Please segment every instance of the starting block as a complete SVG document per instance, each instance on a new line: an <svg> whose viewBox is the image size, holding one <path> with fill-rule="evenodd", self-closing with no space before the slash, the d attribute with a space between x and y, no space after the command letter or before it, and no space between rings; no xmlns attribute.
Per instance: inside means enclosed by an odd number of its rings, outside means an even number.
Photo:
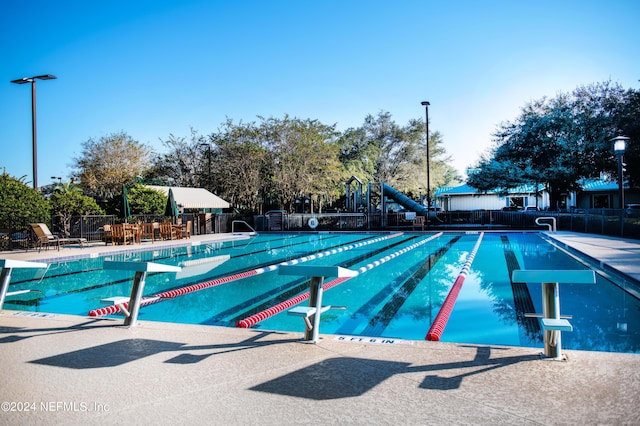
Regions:
<svg viewBox="0 0 640 426"><path fill-rule="evenodd" d="M297 307L288 311L288 315L301 316L306 324L305 339L306 342L316 343L319 339L320 314L332 308L331 306L322 306L322 286L325 277L333 277L348 278L356 276L358 272L337 266L323 265L286 265L279 268L279 275L292 275L310 277L309 306L305 307ZM313 325L311 322L310 317L313 317ZM333 309L341 309L337 307Z"/></svg>
<svg viewBox="0 0 640 426"><path fill-rule="evenodd" d="M132 288L128 303L128 310L122 310L125 314L124 325L132 327L136 326L146 278L148 272L180 272L182 268L175 266L150 262L137 262L113 261L105 260L103 264L103 269L108 270L118 270L131 271L135 272ZM108 303L112 303L120 306L120 310L124 307L122 297L115 297L104 299Z"/></svg>
<svg viewBox="0 0 640 426"><path fill-rule="evenodd" d="M287 315L302 317L308 330L313 330L313 326L308 318L315 315L317 310L316 307L306 306L297 306L287 311ZM332 308L330 304L327 306L322 306L320 309L320 314L321 314Z"/></svg>
<svg viewBox="0 0 640 426"><path fill-rule="evenodd" d="M573 328L569 321L565 319L543 318L541 320L543 330L564 331L569 331L567 332L573 331Z"/></svg>
<svg viewBox="0 0 640 426"><path fill-rule="evenodd" d="M594 271L590 270L514 270L512 276L512 282L517 283L540 282L542 285L542 302L543 312L541 317L535 314L527 314L524 316L535 317L540 317L542 327L544 331L544 355L550 358L563 359L561 348L561 331L574 331L571 323L560 315L559 284L595 284L596 280Z"/></svg>
<svg viewBox="0 0 640 426"><path fill-rule="evenodd" d="M1 311L6 295L12 295L21 294L20 291L12 292L8 292L12 270L16 268L47 268L49 264L36 262L31 262L9 259L0 259L0 309Z"/></svg>

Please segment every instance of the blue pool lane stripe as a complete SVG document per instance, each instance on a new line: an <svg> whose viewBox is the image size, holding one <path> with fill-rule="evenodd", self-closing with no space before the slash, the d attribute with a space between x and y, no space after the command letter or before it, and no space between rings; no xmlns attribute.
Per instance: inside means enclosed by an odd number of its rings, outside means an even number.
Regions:
<svg viewBox="0 0 640 426"><path fill-rule="evenodd" d="M304 236L295 236L293 237L281 238L260 242L261 246L269 244L269 246L253 251L232 256L233 259L237 259L249 256L249 257L272 250L276 250L286 248L290 248L299 245L309 244L308 239L297 242L292 242L284 243L283 241L295 238L301 238ZM67 277L90 272L98 272L103 270L102 265L98 267L75 271L71 271L49 275L36 279L23 280L12 282L11 285L15 285L27 283L31 283L35 281L39 284L47 280ZM176 255L175 248L171 250L171 255L159 256L148 259L148 261L159 262L166 259L176 259L180 257L189 256L188 252L181 253ZM160 251L161 252L166 249L154 250L151 246L146 250L137 250L134 252L140 254ZM220 253L232 253L233 248L231 246L219 249ZM349 244L367 239L369 237L358 238ZM100 257L109 258L115 256L107 254ZM328 240L339 236L335 236L325 237L324 240ZM281 243L281 245L275 246L271 246L276 242ZM223 244L229 244L227 241ZM272 259L269 263L273 263Z"/></svg>
<svg viewBox="0 0 640 426"><path fill-rule="evenodd" d="M447 244L440 247L433 253L429 255L423 263L407 271L383 289L361 308L355 315L359 317L365 316L370 317L372 312L370 312L391 294L391 297L372 319L369 320L368 324L364 330L357 334L367 336L380 336L398 312L406 300L412 293L435 265L444 255L462 236L454 236ZM338 334L352 334L359 322L350 321L337 331Z"/></svg>
<svg viewBox="0 0 640 426"><path fill-rule="evenodd" d="M339 277L332 280L322 286L323 291L327 291L359 275L369 271L394 259L420 246L441 236L442 231L418 242L405 247L376 260L355 270L355 274L344 277ZM243 319L236 323L236 327L245 328L253 327L258 323L267 319L272 316L282 312L284 310L309 298L310 292L308 291L298 296L273 306L264 311Z"/></svg>
<svg viewBox="0 0 640 426"><path fill-rule="evenodd" d="M527 317L524 315L527 313L535 313L535 307L526 283L514 283L511 279L514 270L522 269L512 248L508 236L504 235L500 237L503 245L504 254L512 289L517 323L523 328L528 338L533 341L541 339L541 331L539 322L537 318Z"/></svg>
<svg viewBox="0 0 640 426"><path fill-rule="evenodd" d="M324 257L391 239L400 237L404 234L399 232L357 243L338 247L330 250L318 251L308 256L303 257L269 265L263 268L258 268L243 272L224 276L220 278L190 285L181 286L175 289L154 294L152 298L141 300L141 306L152 304L206 289L229 283L246 278L277 270L281 265L292 265ZM109 307L90 310L88 316L103 316L120 312L122 305L110 305Z"/></svg>
<svg viewBox="0 0 640 426"><path fill-rule="evenodd" d="M131 277L126 277L109 281L85 287L59 292L50 296L45 296L45 292L31 294L39 296L34 297L10 300L4 303L26 306L38 306L40 302L49 298L54 298L62 295L69 294L80 293L97 289L130 282ZM102 273L103 268L95 268L93 269L72 272L51 276L45 276L38 280L37 284L32 284L33 289L45 285L45 280L80 274L86 272L91 272ZM236 272L241 273L258 268L267 267L271 265L275 262L289 261L290 257L284 257L280 259L272 259L259 265L254 265L242 269L238 269ZM196 282L181 283L181 285L172 288L164 289L167 291L183 287L187 285L195 284ZM357 244L364 240L368 240L368 237L357 239L349 243L350 245ZM211 276L210 278L215 279L229 274L228 273ZM325 250L336 250L342 246L335 247L322 249ZM266 250L252 252L246 255L254 255ZM319 251L309 251L306 256L310 256ZM289 247L292 245L284 245L275 248ZM11 286L19 284L11 282ZM244 254L233 258L245 256ZM24 281L27 282L36 281L36 280Z"/></svg>
<svg viewBox="0 0 640 426"><path fill-rule="evenodd" d="M296 280L291 289L281 293L278 288L264 293L253 298L251 300L235 306L215 316L212 320L216 325L228 324L232 325L244 318L253 315L266 309L275 304L280 303L293 297L309 289L309 279L300 280ZM400 245L406 244L409 241L418 238L418 236L407 236L399 241L395 241L376 250L362 254L348 261L342 263L337 266L348 268L371 258ZM225 319L233 315L232 319Z"/></svg>

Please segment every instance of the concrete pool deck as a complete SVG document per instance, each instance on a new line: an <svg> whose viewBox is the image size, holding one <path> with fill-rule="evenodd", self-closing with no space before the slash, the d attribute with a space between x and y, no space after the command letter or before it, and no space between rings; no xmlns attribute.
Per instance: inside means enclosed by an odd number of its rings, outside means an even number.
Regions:
<svg viewBox="0 0 640 426"><path fill-rule="evenodd" d="M567 350L568 362L539 358L540 348L505 347L384 339L348 338L326 334L317 345L300 343L301 334L141 321L133 328L124 327L121 320L3 310L0 314L0 404L0 425L116 424L454 424L531 425L552 424L640 424L640 355ZM640 242L592 235L557 232L552 237L612 267L625 268L627 275L640 274ZM1 253L0 258L35 260L112 249L102 245L94 247L66 247L59 252ZM200 237L206 242L212 235Z"/></svg>

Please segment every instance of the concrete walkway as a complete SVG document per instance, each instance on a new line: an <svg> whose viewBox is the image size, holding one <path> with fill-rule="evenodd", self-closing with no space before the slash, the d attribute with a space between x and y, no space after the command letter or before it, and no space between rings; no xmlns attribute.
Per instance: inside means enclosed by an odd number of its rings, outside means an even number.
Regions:
<svg viewBox="0 0 640 426"><path fill-rule="evenodd" d="M249 236L241 234L234 234L227 233L223 234L213 234L193 235L190 239L153 241L145 240L140 244L126 245L108 245L100 241L86 243L83 247L79 244L72 244L64 245L58 251L55 247L39 250L35 249L23 250L4 251L0 252L0 259L9 259L35 261L52 262L61 259L77 258L95 256L99 256L121 252L129 252L139 250L147 250L159 248L185 246L211 243L215 242L247 239Z"/></svg>
<svg viewBox="0 0 640 426"><path fill-rule="evenodd" d="M538 349L459 345L425 341L368 343L366 339L340 340L328 335L318 345L299 343L300 334L201 326L143 322L136 328L124 328L115 320L92 320L71 316L32 317L25 313L5 311L0 317L0 400L3 404L0 423L9 425L164 424L254 425L335 424L389 425L466 424L508 425L595 424L640 424L640 355L569 351L569 361L540 359Z"/></svg>
<svg viewBox="0 0 640 426"><path fill-rule="evenodd" d="M436 342L356 338L327 335L316 345L300 343L301 334L140 321L135 329L124 327L121 320L10 311L0 312L0 425L209 424L218 425L361 424L365 425L434 424L545 425L556 424L640 424L640 355L566 350L568 362L539 358L540 348L476 346ZM574 246L581 244L593 251L586 253L613 264L621 260L630 274L640 273L637 242L581 234L555 233L554 238ZM77 255L88 249L68 247L60 251Z"/></svg>
<svg viewBox="0 0 640 426"><path fill-rule="evenodd" d="M553 233L547 233L551 238L560 242L566 246L586 255L595 261L599 262L601 267L614 269L640 282L640 240L613 237L590 234L584 234L569 232L557 232Z"/></svg>

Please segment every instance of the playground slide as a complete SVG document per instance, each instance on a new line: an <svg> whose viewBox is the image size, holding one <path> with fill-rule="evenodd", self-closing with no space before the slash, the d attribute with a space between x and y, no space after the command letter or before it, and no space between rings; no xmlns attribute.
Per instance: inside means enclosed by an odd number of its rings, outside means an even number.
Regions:
<svg viewBox="0 0 640 426"><path fill-rule="evenodd" d="M411 199L394 188L382 182L382 186L384 193L384 195L392 199L405 208L418 214L426 217L427 212L427 208L419 203Z"/></svg>

